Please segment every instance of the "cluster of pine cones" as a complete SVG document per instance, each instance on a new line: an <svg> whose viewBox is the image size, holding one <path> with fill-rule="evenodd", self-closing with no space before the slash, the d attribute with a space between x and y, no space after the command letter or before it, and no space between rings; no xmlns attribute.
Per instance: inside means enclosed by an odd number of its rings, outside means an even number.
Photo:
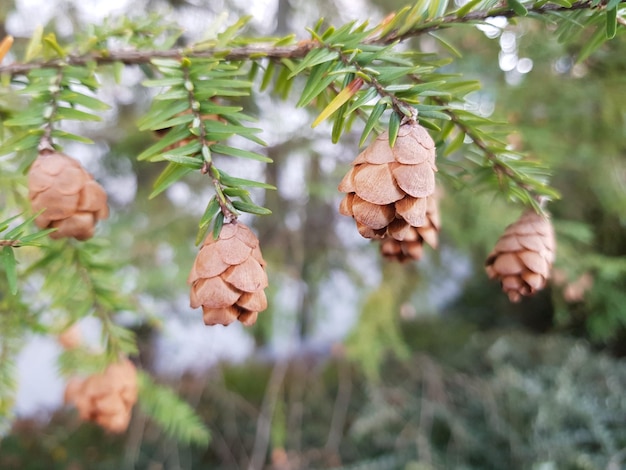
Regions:
<svg viewBox="0 0 626 470"><path fill-rule="evenodd" d="M379 239L381 253L385 258L398 261L418 260L422 257L424 242L436 249L441 224L435 190L436 154L434 142L426 130L413 120L400 127L394 148L390 147L388 133L384 132L352 162L352 166L337 188L346 195L340 203L340 213L354 218L359 232L364 238ZM555 239L550 219L529 209L514 223L507 228L486 260L486 270L489 277L500 281L504 291L512 302L517 302L543 288L549 277L555 253Z"/></svg>
<svg viewBox="0 0 626 470"><path fill-rule="evenodd" d="M381 254L388 259L403 262L422 258L424 243L436 249L441 225L435 189L436 153L435 144L428 132L415 121L410 121L400 127L394 147L389 146L389 133L383 132L353 161L352 166L339 185L339 190L345 194L339 209L340 213L354 218L358 230L362 237L379 240ZM259 313L267 308L267 300L264 290L268 285L265 262L256 235L243 223L233 220L225 224L216 239L210 234L205 240L196 258L188 278L191 308L202 308L204 322L208 325L227 325L237 320L247 326L254 324ZM82 241L93 236L96 223L108 216L107 196L103 189L77 161L61 153L48 150L41 153L29 170L28 179L29 196L33 210L40 213L34 221L41 228L55 228L50 238L72 237ZM554 232L548 218L530 210L507 228L486 260L486 270L489 277L498 280L511 301L515 302L543 288L549 276L555 252ZM112 364L104 373L71 382L66 390L66 400L76 405L83 419L95 421L107 429L117 432L126 429L137 393L135 367L125 358L117 364Z"/></svg>

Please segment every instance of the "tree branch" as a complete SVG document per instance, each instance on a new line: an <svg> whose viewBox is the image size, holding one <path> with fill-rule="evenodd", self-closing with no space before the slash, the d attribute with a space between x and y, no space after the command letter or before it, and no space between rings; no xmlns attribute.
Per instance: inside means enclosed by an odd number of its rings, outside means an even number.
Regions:
<svg viewBox="0 0 626 470"><path fill-rule="evenodd" d="M68 55L67 57L45 61L37 61L26 63L14 63L0 67L0 74L7 74L13 76L27 73L32 70L43 68L61 68L69 65L82 66L93 62L102 65L119 62L129 65L145 64L156 58L182 59L183 57L196 58L219 58L230 61L245 60L254 60L262 58L279 59L285 58L296 59L305 57L311 50L326 46L313 41L306 40L290 46L276 46L272 43L260 43L230 48L209 48L195 51L193 47L162 50L108 50L81 55ZM477 10L460 17L453 13L421 23L401 34L393 31L382 37L376 37L364 42L371 44L390 44L397 41L402 41L455 24L478 22L491 17L502 16L509 18L519 16L511 9L505 6L488 10ZM569 8L550 3L535 7L529 7L528 12L537 15L548 13L598 8L593 6L591 0L584 0L573 3Z"/></svg>

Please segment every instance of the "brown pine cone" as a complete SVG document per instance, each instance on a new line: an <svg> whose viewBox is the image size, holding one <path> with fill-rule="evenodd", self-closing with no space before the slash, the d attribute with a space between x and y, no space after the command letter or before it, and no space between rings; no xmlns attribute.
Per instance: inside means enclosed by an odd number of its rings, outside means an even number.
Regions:
<svg viewBox="0 0 626 470"><path fill-rule="evenodd" d="M137 375L136 368L127 358L120 362L109 365L103 373L93 375L84 380L75 378L69 381L66 387L64 399L66 403L72 403L77 407L81 419L95 422L106 430L116 433L124 432L127 428L130 421L133 406L137 400Z"/></svg>
<svg viewBox="0 0 626 470"><path fill-rule="evenodd" d="M86 240L94 235L96 221L108 218L107 196L103 189L81 165L78 161L61 153L55 152L46 152L40 154L31 167L28 174L29 198L31 202L32 210L36 212L45 209L35 220L36 225L41 228L57 228L58 230L50 234L51 238L73 237L79 240Z"/></svg>
<svg viewBox="0 0 626 470"><path fill-rule="evenodd" d="M58 341L64 349L68 350L77 348L82 342L82 335L77 323L73 323L73 324L63 331L58 337Z"/></svg>
<svg viewBox="0 0 626 470"><path fill-rule="evenodd" d="M190 304L192 308L202 307L205 325L227 325L237 320L248 326L255 323L259 312L267 309L267 301L264 290L268 285L268 279L265 270L265 262L261 254L258 237L245 225L235 221L224 225L216 241L211 234L207 237L196 258L187 282L191 285Z"/></svg>
<svg viewBox="0 0 626 470"><path fill-rule="evenodd" d="M438 243L438 233L441 227L438 204L435 195L427 197L426 223L419 227L413 227L403 219L399 218L395 219L388 227L386 236L380 242L380 249L382 256L391 261L405 262L411 260L418 260L422 257L424 241L436 250Z"/></svg>
<svg viewBox="0 0 626 470"><path fill-rule="evenodd" d="M555 242L554 233L550 220L532 210L527 210L517 221L507 227L486 260L485 269L490 279L496 279L501 282L503 291L507 294L512 302L519 302L523 296L533 295L537 291L543 289L550 274L551 267L555 256Z"/></svg>
<svg viewBox="0 0 626 470"><path fill-rule="evenodd" d="M420 227L427 224L427 198L434 193L436 168L435 161L436 154L434 142L426 130L414 121L400 126L395 146L390 148L388 132L383 132L352 162L353 166L342 180L338 189L346 194L339 208L340 214L354 217L360 234L366 238L380 238L384 237L390 224L398 219L412 227Z"/></svg>

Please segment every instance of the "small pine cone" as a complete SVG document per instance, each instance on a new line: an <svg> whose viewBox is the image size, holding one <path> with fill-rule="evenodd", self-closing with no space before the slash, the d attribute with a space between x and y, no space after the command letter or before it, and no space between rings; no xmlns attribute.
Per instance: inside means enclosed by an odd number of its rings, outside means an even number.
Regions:
<svg viewBox="0 0 626 470"><path fill-rule="evenodd" d="M84 380L75 378L69 381L66 387L64 398L66 403L73 403L77 408L81 419L94 422L110 432L120 433L126 430L130 421L133 406L137 400L137 375L136 368L127 358L122 361L109 365L103 373L93 375Z"/></svg>
<svg viewBox="0 0 626 470"><path fill-rule="evenodd" d="M424 241L435 250L438 245L438 235L441 225L438 205L435 195L427 197L426 223L419 227L413 227L403 219L399 218L395 219L388 227L386 236L380 241L380 249L382 256L391 261L405 262L411 260L418 260L422 257Z"/></svg>
<svg viewBox="0 0 626 470"><path fill-rule="evenodd" d="M427 224L427 198L433 194L435 189L436 155L434 142L426 130L415 122L410 122L400 127L395 145L391 148L388 141L389 137L388 132L383 132L352 162L353 166L342 180L338 189L346 194L339 208L340 214L354 217L359 233L366 238L380 238L384 237L390 224L398 219L413 227L420 227Z"/></svg>
<svg viewBox="0 0 626 470"><path fill-rule="evenodd" d="M79 347L82 342L82 337L80 329L77 323L73 323L73 324L63 331L58 337L58 341L64 349L69 350Z"/></svg>
<svg viewBox="0 0 626 470"><path fill-rule="evenodd" d="M96 221L108 217L107 195L103 189L81 165L78 161L61 153L54 152L40 154L31 167L28 174L29 197L33 211L46 210L35 219L36 225L41 228L57 228L58 230L50 234L51 238L73 237L79 240L86 240L94 235Z"/></svg>
<svg viewBox="0 0 626 470"><path fill-rule="evenodd" d="M237 320L248 326L255 323L259 312L267 309L267 301L264 290L268 285L268 279L265 270L266 263L261 254L258 238L245 224L234 222L223 225L217 241L210 234L206 239L197 256L187 281L191 285L190 304L192 308L202 307L205 325L221 324L225 326Z"/></svg>
<svg viewBox="0 0 626 470"><path fill-rule="evenodd" d="M563 290L563 297L566 302L571 303L584 302L587 292L591 290L595 281L590 272L585 272L575 280L566 284Z"/></svg>
<svg viewBox="0 0 626 470"><path fill-rule="evenodd" d="M550 220L532 210L528 210L515 222L507 227L486 260L485 269L490 279L497 279L502 283L502 288L512 302L519 302L523 296L533 295L537 291L543 289L550 274L551 267L555 256L555 242L554 233Z"/></svg>

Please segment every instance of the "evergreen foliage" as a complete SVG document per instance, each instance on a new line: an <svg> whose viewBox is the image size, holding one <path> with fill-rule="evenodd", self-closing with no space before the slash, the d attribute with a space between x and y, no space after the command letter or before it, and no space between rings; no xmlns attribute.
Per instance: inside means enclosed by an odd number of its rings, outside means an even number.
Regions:
<svg viewBox="0 0 626 470"><path fill-rule="evenodd" d="M123 68L139 65L146 79L140 84L151 97L150 109L137 121L138 130L161 134L160 139L141 150L136 160L153 163L160 172L148 197L154 198L195 171L207 177L214 190L198 223L196 245L242 214L269 215L273 209L253 189L275 189L272 183L243 178L221 168L233 160L241 167L249 161L272 162L259 135L263 127L249 111L251 96L267 91L283 99L294 98L297 107L312 107L318 115L311 123L331 122L330 140L337 142L358 128L360 145L385 128L392 146L404 121L416 119L430 130L438 149L441 178L450 188L473 188L542 212L541 202L558 199L560 193L550 185L549 159L540 152L532 155L514 149L507 140L513 127L469 110L466 97L481 85L452 71L461 54L442 34L444 30L485 24L496 15L510 19L527 16L557 27L552 34L568 45L584 38L585 44L578 52L579 62L589 58L609 39L623 36L624 10L622 0L567 1L472 0L459 7L446 1L420 0L375 25L353 22L335 27L322 20L309 29L310 38L297 43L293 36L258 38L245 36L246 17L223 29L218 23L206 28L213 33L197 43L179 46L181 30L160 16L115 19L87 27L71 41L58 40L54 33L38 29L28 44L13 49L19 60L0 66L0 155L3 209L0 218L1 265L8 283L0 286L1 325L0 356L0 417L10 415L13 386L13 359L27 333L58 333L79 319L92 315L101 322L103 354L84 348L62 354L59 367L65 375L99 370L123 356L135 356L138 350L134 333L116 320L121 312L136 312L140 322L148 316L133 293L122 287L124 260L115 239L107 240L106 227L97 239L85 243L48 240L50 230L35 232L24 185L24 175L38 153L75 142L88 145L93 140L80 132L111 109L102 94L103 83L111 77L124 87ZM578 453L553 453L547 448L540 458L566 466L588 461L599 465L607 462L603 455L616 455L624 443L615 426L615 414L600 413L592 400L570 422L571 396L590 394L585 384L592 383L578 355L565 365L556 383L549 366L535 374L494 364L497 384L486 379L458 392L462 395L487 390L498 405L521 397L529 407L502 423L497 415L483 438L503 441L502 427L518 438L502 458L521 463L537 445L520 438L529 428L558 442L562 438L552 425L558 421L584 444ZM374 418L366 408L352 424L355 440L376 428L378 455L360 464L374 468L420 465L425 453L432 456L431 463L467 460L470 469L493 465L498 457L477 455L477 440L468 430L468 424L491 410L468 408L460 419L435 400L430 418L438 434L431 449L398 453L396 435L419 440L423 430L403 429L386 387L372 380L371 398L376 404ZM399 287L384 281L363 305L364 323L356 329L348 350L361 362L369 379L378 377L387 350L405 354L394 320L376 316L377 311L394 312L401 303ZM191 408L141 374L141 402L144 410L170 434L185 443L207 444L210 437ZM602 339L626 318L619 289L626 269L623 259L609 259L609 254L587 255L577 269L596 269L599 288L590 298L590 305L610 313L606 321L591 323L591 329ZM447 57L404 46L407 41L428 34L449 52ZM423 413L424 396L401 396L406 413ZM589 241L585 226L564 228L573 241L569 247ZM547 410L532 394L544 389L556 392L555 402ZM418 376L415 388L432 385L425 376ZM452 458L444 449L452 442L456 446ZM2 43L0 59L12 45ZM613 388L606 390L607 399L615 399ZM362 348L373 350L369 358ZM618 404L613 412L624 413Z"/></svg>

